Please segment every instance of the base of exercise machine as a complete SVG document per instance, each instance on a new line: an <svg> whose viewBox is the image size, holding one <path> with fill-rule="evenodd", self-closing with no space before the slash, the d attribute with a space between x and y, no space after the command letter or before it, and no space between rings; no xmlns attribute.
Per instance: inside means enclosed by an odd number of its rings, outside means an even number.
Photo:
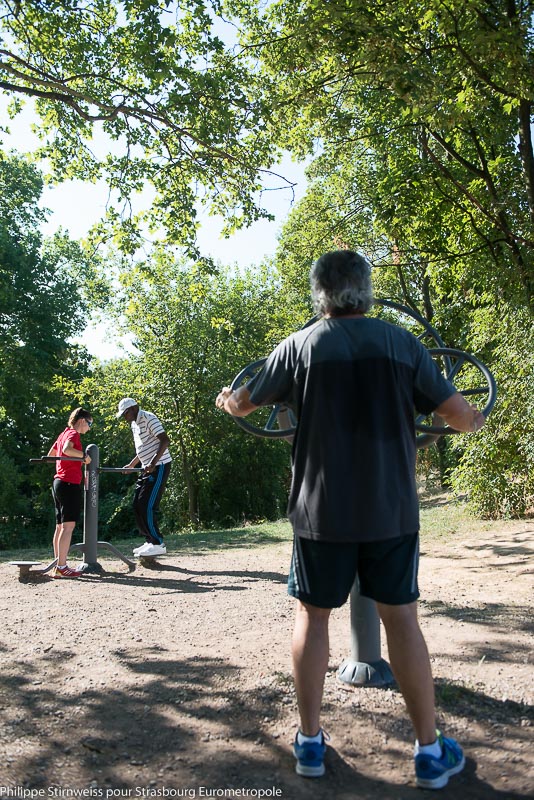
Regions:
<svg viewBox="0 0 534 800"><path fill-rule="evenodd" d="M100 575L104 572L103 568L101 564L97 562L93 562L89 563L87 562L83 562L76 565L76 569L85 574L91 574Z"/></svg>
<svg viewBox="0 0 534 800"><path fill-rule="evenodd" d="M395 679L388 663L383 659L369 663L356 661L352 659L346 659L341 665L338 670L337 676L339 680L350 685L359 687L378 688L389 686L395 683Z"/></svg>
<svg viewBox="0 0 534 800"><path fill-rule="evenodd" d="M96 548L104 548L110 551L121 560L128 565L130 572L135 570L137 564L127 557L113 545L107 542L101 541L96 542ZM102 574L104 570L102 566L96 561L86 561L81 564L79 568L85 573L90 574ZM89 549L86 544L82 542L77 544L71 545L70 550L82 550L85 557L87 558L87 550L90 549L89 556L96 556L94 545Z"/></svg>

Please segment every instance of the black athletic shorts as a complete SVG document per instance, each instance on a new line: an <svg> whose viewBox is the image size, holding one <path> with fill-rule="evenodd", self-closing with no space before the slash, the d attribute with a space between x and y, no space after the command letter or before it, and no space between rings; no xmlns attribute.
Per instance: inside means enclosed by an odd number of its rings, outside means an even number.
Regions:
<svg viewBox="0 0 534 800"><path fill-rule="evenodd" d="M415 533L376 542L353 543L316 541L296 536L294 540L292 561L288 581L288 593L303 602L321 608L340 608L346 601L357 576L360 594L381 603L392 605L404 605L415 601L419 596L417 580L419 557L419 534Z"/></svg>
<svg viewBox="0 0 534 800"><path fill-rule="evenodd" d="M82 497L81 484L75 484L66 482L57 478L53 480L52 492L55 506L56 520L56 524L60 524L66 522L78 522L80 516Z"/></svg>

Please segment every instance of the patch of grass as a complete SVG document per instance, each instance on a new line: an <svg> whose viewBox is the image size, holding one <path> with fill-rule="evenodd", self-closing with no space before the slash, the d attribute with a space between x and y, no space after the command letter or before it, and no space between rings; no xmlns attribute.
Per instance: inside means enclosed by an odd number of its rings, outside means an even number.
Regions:
<svg viewBox="0 0 534 800"><path fill-rule="evenodd" d="M3 563L14 560L38 561L47 563L52 561L52 542L49 547L43 546L37 546L25 549L17 549L0 551L0 563Z"/></svg>
<svg viewBox="0 0 534 800"><path fill-rule="evenodd" d="M444 540L446 541L457 535L461 536L469 533L496 530L501 530L506 523L501 520L491 521L478 519L470 513L465 500L454 498L446 494L425 495L420 498L421 511L420 515L421 525L421 537L423 541Z"/></svg>
<svg viewBox="0 0 534 800"><path fill-rule="evenodd" d="M227 529L191 531L165 536L168 554L178 553L189 555L235 548L252 548L274 544L291 540L292 536L291 525L285 520ZM0 564L13 560L33 560L46 562L52 559L51 545L25 549L8 550L0 552ZM127 556L131 556L132 548L141 543L141 539L125 538L112 538L112 544ZM98 552L98 559L115 558L110 552L103 549ZM105 530L99 530L99 541L106 541ZM80 551L73 551L70 557L74 561L80 555ZM74 535L73 542L81 542L81 533Z"/></svg>
<svg viewBox="0 0 534 800"><path fill-rule="evenodd" d="M218 550L226 550L234 548L253 548L291 540L292 536L291 527L286 519L275 522L269 522L236 528L212 530L187 531L176 534L166 535L165 540L168 553L176 552L189 555ZM114 540L113 544L120 549L131 550L133 539L127 540Z"/></svg>
<svg viewBox="0 0 534 800"><path fill-rule="evenodd" d="M287 520L274 521L228 529L188 531L165 535L168 554L179 553L190 555L234 548L252 548L266 546L291 540L292 536L291 526ZM464 536L474 532L502 531L506 527L518 523L503 520L491 521L477 519L470 514L464 500L453 498L446 493L432 495L428 494L420 497L421 513L421 537L423 542L441 541L446 542L457 536ZM51 560L51 543L50 546L37 546L25 549L22 548L0 551L0 563L12 560L36 560L47 561ZM111 543L126 555L131 556L132 548L140 544L142 539L130 537L110 539ZM108 551L100 550L99 558L114 558ZM99 537L102 542L107 540L105 528L100 528ZM82 538L81 530L75 533L75 541L80 542ZM77 558L74 551L73 558Z"/></svg>
<svg viewBox="0 0 534 800"><path fill-rule="evenodd" d="M294 682L292 673L287 673L280 671L275 671L272 677L272 683L276 684L284 688L288 689L292 689L294 685Z"/></svg>
<svg viewBox="0 0 534 800"><path fill-rule="evenodd" d="M435 691L437 704L442 707L451 709L461 701L463 701L467 692L464 686L448 681L443 680L439 682L436 682Z"/></svg>

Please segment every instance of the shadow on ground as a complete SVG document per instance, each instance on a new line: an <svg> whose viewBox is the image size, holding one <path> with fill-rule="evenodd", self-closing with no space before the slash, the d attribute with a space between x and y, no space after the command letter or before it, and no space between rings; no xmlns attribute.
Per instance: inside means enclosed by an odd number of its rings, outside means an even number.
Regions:
<svg viewBox="0 0 534 800"><path fill-rule="evenodd" d="M467 605L456 604L439 600L430 600L421 599L419 603L420 608L432 613L433 616L440 616L462 622L493 626L500 625L505 627L507 631L514 630L530 633L534 633L534 624L530 607L525 605L498 603L486 603Z"/></svg>
<svg viewBox="0 0 534 800"><path fill-rule="evenodd" d="M368 743L363 739L357 748L362 754L362 770L358 765L358 757L343 759L341 744L328 749L326 777L312 782L296 777L288 742L272 732L287 713L288 685L259 685L251 689L240 688L241 670L224 659L197 657L183 660L166 657L165 646L156 645L139 651L115 650L109 656L127 670L131 680L128 686L84 690L65 699L52 688L58 681L42 681L43 672L61 674L71 654L59 651L47 653L31 664L10 664L21 672L0 676L0 687L5 713L4 745L11 743L11 751L23 750L18 758L8 759L6 776L8 785L45 789L56 784L63 787L101 787L105 796L106 789L128 789L133 797L137 787L156 787L230 789L279 789L283 800L319 799L400 800L421 800L425 795L413 785L369 777L369 764L364 760ZM470 759L464 772L439 794L443 800L526 800L528 794L498 791L477 776L476 763ZM437 690L441 704L467 715L473 721L486 719L478 710L490 701L505 716L516 715L516 709L465 689L448 697L445 681ZM395 759L399 743L394 740L384 748L384 759ZM364 713L359 721L364 731L369 721ZM403 742L400 750L404 769L406 762ZM385 774L379 769L373 769L374 774ZM382 720L387 726L388 714Z"/></svg>

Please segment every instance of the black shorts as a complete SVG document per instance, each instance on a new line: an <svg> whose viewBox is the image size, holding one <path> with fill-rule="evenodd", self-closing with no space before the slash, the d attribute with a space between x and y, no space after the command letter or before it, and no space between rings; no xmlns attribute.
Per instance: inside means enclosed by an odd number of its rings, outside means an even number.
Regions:
<svg viewBox="0 0 534 800"><path fill-rule="evenodd" d="M404 605L415 601L419 596L417 580L419 557L419 534L415 533L381 541L357 543L315 541L296 536L294 540L292 561L288 582L288 593L303 602L321 608L339 608L346 602L356 578L358 578L360 594L381 603L393 605Z"/></svg>
<svg viewBox="0 0 534 800"><path fill-rule="evenodd" d="M81 484L74 484L66 482L57 478L53 480L52 492L55 506L56 520L56 524L60 524L66 522L78 522L80 516L82 497Z"/></svg>

